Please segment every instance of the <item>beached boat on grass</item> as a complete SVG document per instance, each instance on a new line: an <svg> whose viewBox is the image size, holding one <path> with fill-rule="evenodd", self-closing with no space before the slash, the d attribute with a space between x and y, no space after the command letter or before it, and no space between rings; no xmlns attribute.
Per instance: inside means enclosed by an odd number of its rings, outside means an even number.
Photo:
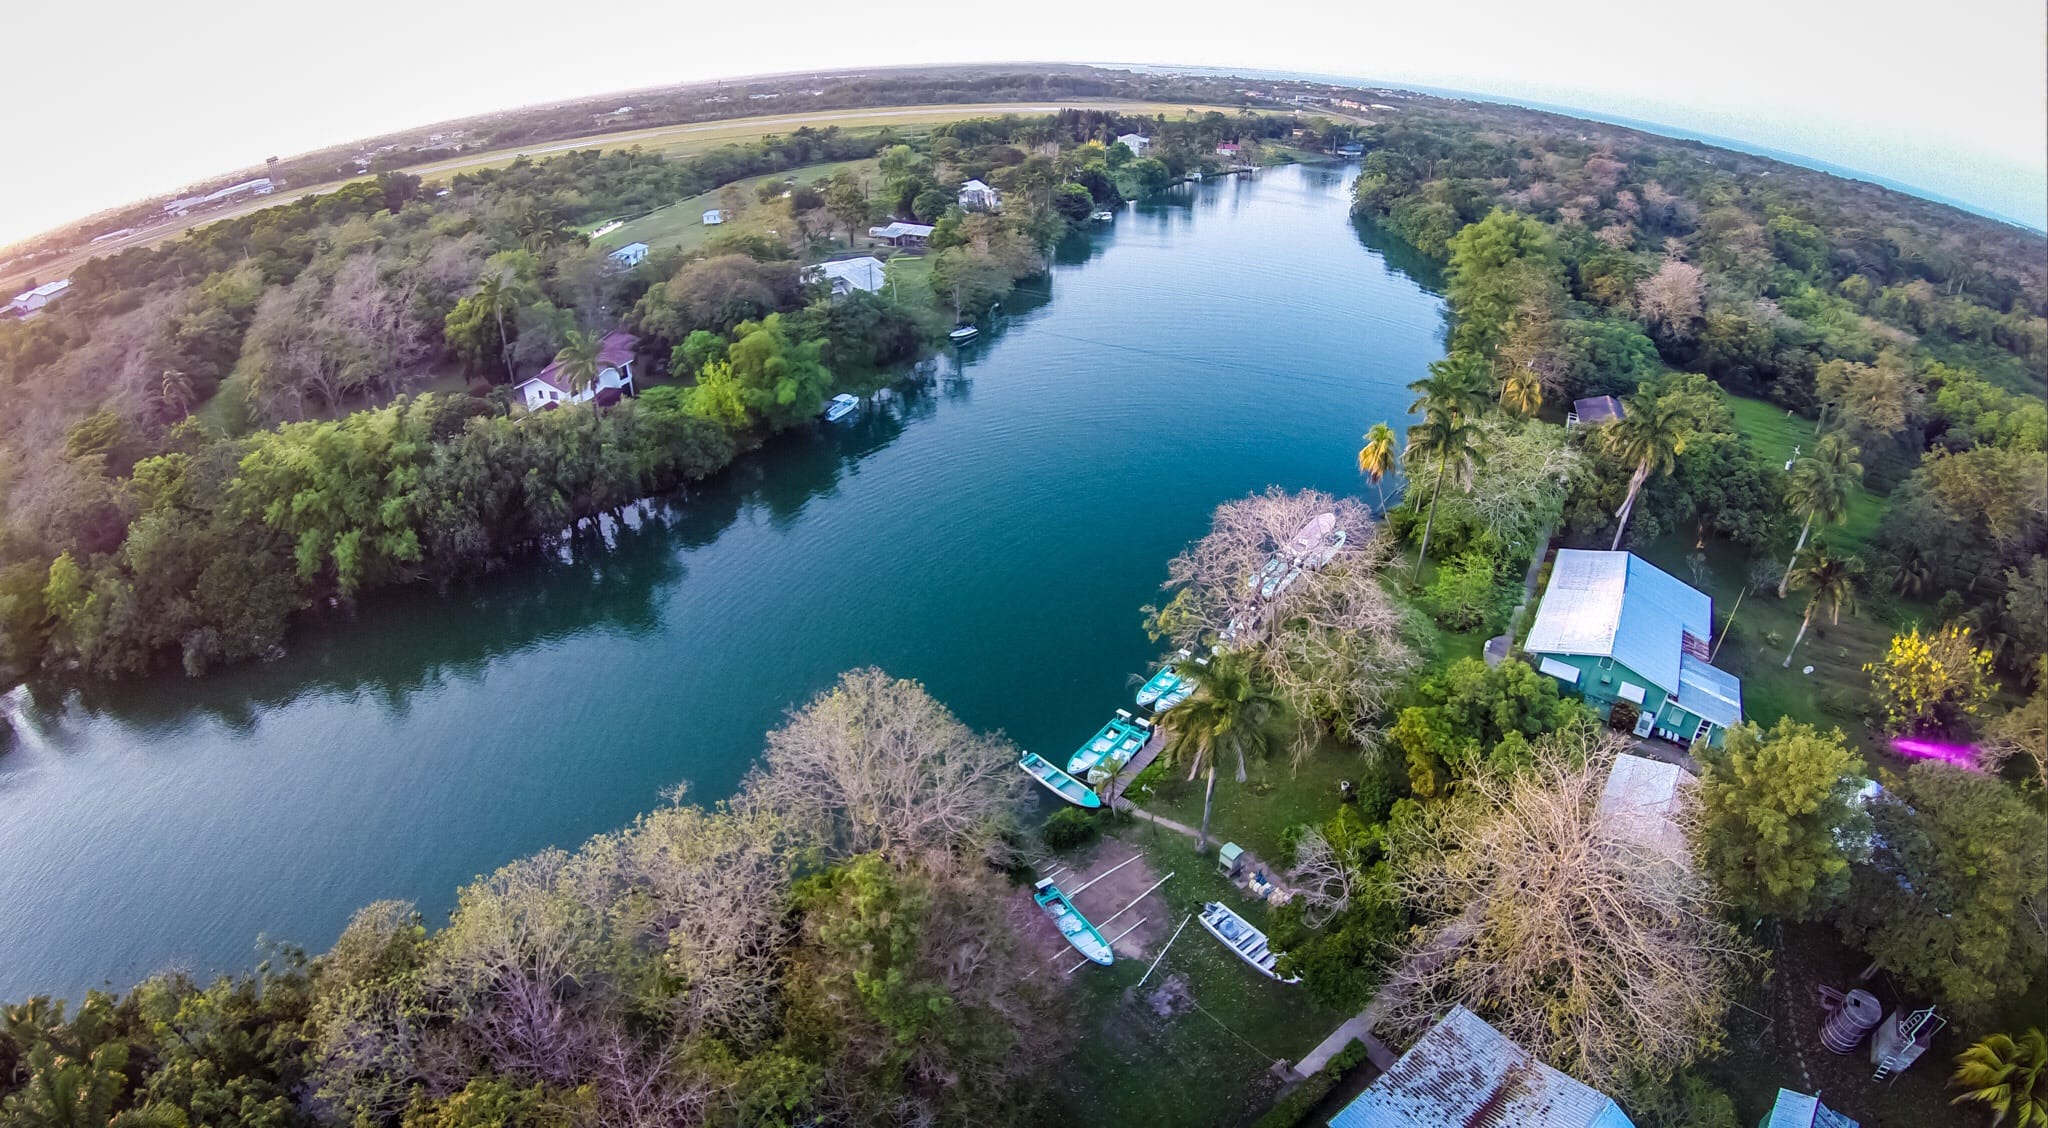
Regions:
<svg viewBox="0 0 2048 1128"><path fill-rule="evenodd" d="M1150 736L1151 726L1149 722L1135 719L1126 711L1119 709L1113 718L1108 722L1070 758L1065 771L1079 779L1098 769L1114 771L1130 760Z"/></svg>
<svg viewBox="0 0 2048 1128"><path fill-rule="evenodd" d="M1299 977L1280 978L1274 969L1279 955L1270 949L1266 935L1221 902L1209 902L1204 905L1200 918L1203 928L1233 951L1239 958L1270 979L1289 984L1300 983Z"/></svg>
<svg viewBox="0 0 2048 1128"><path fill-rule="evenodd" d="M1050 878L1036 882L1034 900L1056 924L1065 940L1079 952L1098 965L1108 966L1113 963L1114 956L1112 948L1097 929L1073 905L1067 894L1060 890Z"/></svg>
<svg viewBox="0 0 2048 1128"><path fill-rule="evenodd" d="M1026 752L1018 763L1024 771L1060 798L1083 808L1099 808L1103 805L1100 796L1083 782L1034 753Z"/></svg>

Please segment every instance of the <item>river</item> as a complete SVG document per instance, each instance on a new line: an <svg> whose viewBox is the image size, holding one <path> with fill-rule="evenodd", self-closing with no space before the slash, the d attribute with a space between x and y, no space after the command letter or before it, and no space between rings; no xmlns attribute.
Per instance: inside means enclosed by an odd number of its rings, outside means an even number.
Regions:
<svg viewBox="0 0 2048 1128"><path fill-rule="evenodd" d="M350 621L300 626L284 659L192 680L175 675L66 692L21 688L5 699L18 739L0 761L0 1000L127 984L164 967L204 974L252 966L266 937L324 950L358 906L385 897L411 900L438 923L463 883L516 857L623 826L681 782L698 802L730 794L782 714L852 667L871 664L923 682L966 721L1062 759L1118 705L1157 653L1140 628L1140 607L1156 597L1167 559L1203 530L1215 504L1271 484L1360 492L1353 451L1370 422L1403 418L1408 384L1443 350L1444 306L1424 262L1348 219L1349 168L1295 167L1180 189L1119 213L1111 229L1062 245L1048 279L927 387L901 389L851 423L783 436L673 508L659 507L555 554L443 592L408 591L369 600Z"/></svg>

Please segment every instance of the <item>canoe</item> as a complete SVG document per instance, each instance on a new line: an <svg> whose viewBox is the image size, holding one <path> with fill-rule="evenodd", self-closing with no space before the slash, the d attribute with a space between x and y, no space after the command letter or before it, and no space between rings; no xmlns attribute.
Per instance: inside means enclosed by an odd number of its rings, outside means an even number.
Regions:
<svg viewBox="0 0 2048 1128"><path fill-rule="evenodd" d="M1336 526L1336 515L1332 512L1325 512L1310 520L1287 545L1284 551L1286 555L1297 558L1305 555L1319 547Z"/></svg>
<svg viewBox="0 0 2048 1128"><path fill-rule="evenodd" d="M1035 754L1026 752L1019 762L1019 766L1029 775L1062 799L1084 808L1098 808L1102 806L1101 798L1084 783Z"/></svg>
<svg viewBox="0 0 2048 1128"><path fill-rule="evenodd" d="M1048 878L1037 882L1034 900L1056 924L1065 940L1079 952L1098 965L1109 966L1114 962L1113 950L1097 929L1072 904L1067 894L1062 891Z"/></svg>
<svg viewBox="0 0 2048 1128"><path fill-rule="evenodd" d="M1200 921L1205 930L1230 949L1242 960L1266 977L1287 984L1300 983L1299 976L1281 979L1274 970L1279 955L1270 949L1266 935L1221 902L1209 902L1204 905Z"/></svg>

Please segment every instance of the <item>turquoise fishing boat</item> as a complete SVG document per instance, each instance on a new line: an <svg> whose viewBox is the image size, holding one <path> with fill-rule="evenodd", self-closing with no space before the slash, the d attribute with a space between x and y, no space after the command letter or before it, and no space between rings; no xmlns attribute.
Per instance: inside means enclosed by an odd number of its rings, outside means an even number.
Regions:
<svg viewBox="0 0 2048 1128"><path fill-rule="evenodd" d="M1098 769L1113 769L1128 761L1143 745L1150 735L1150 722L1134 720L1129 712L1121 710L1070 758L1066 769L1069 774L1078 778Z"/></svg>
<svg viewBox="0 0 2048 1128"><path fill-rule="evenodd" d="M1168 692L1174 689L1183 679L1177 671L1175 662L1185 661L1190 653L1184 649L1177 652L1175 660L1164 665L1136 691L1135 703L1141 707L1152 705Z"/></svg>
<svg viewBox="0 0 2048 1128"><path fill-rule="evenodd" d="M1175 685L1160 696L1153 706L1155 715L1171 709L1192 696L1197 684L1193 676L1184 674L1179 677ZM1206 656L1194 660L1196 665L1206 665L1208 660Z"/></svg>
<svg viewBox="0 0 2048 1128"><path fill-rule="evenodd" d="M1067 894L1062 891L1049 879L1043 879L1036 884L1035 901L1055 923L1064 938L1073 948L1098 965L1108 966L1114 962L1113 950L1097 929L1072 904Z"/></svg>
<svg viewBox="0 0 2048 1128"><path fill-rule="evenodd" d="M1060 798L1083 808L1099 808L1103 805L1100 796L1084 783L1036 754L1026 752L1018 763L1025 772Z"/></svg>

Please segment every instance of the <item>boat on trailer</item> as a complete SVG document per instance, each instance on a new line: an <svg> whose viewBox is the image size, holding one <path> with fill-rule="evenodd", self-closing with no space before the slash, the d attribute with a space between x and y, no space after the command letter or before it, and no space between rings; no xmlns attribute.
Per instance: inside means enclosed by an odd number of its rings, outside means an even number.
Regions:
<svg viewBox="0 0 2048 1128"><path fill-rule="evenodd" d="M1134 719L1129 712L1119 709L1113 718L1108 722L1070 758L1065 770L1071 775L1081 779L1097 769L1113 770L1128 762L1150 737L1151 722Z"/></svg>
<svg viewBox="0 0 2048 1128"><path fill-rule="evenodd" d="M847 393L840 393L832 398L824 414L826 422L837 422L849 416L860 408L859 398Z"/></svg>
<svg viewBox="0 0 2048 1128"><path fill-rule="evenodd" d="M1300 983L1299 976L1282 978L1274 971L1279 955L1271 950L1266 935L1221 902L1207 902L1199 918L1203 928L1233 951L1243 961L1268 978L1287 984Z"/></svg>
<svg viewBox="0 0 2048 1128"><path fill-rule="evenodd" d="M1085 783L1034 753L1026 752L1017 763L1029 775L1057 796L1080 807L1092 809L1102 807L1102 801L1099 795Z"/></svg>
<svg viewBox="0 0 2048 1128"><path fill-rule="evenodd" d="M1034 900L1054 922L1067 942L1077 951L1098 965L1108 966L1113 963L1114 951L1095 926L1086 919L1072 903L1068 895L1047 878L1036 882Z"/></svg>

